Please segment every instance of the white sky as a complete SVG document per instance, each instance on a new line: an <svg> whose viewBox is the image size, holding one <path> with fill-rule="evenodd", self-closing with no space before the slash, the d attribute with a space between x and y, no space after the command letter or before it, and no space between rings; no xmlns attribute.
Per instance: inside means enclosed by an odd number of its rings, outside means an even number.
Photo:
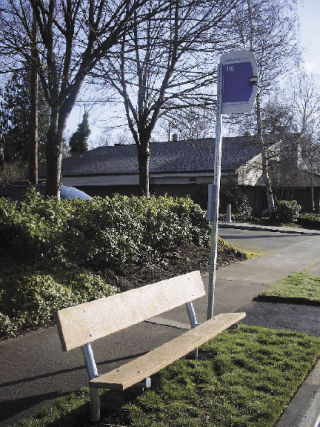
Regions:
<svg viewBox="0 0 320 427"><path fill-rule="evenodd" d="M320 0L301 0L299 6L300 30L300 42L303 49L303 57L306 71L311 73L320 74ZM100 104L89 110L89 115L91 134L89 140L90 148L103 144L101 139L107 136L103 130L104 123L110 120L110 112L115 106L109 104L103 108ZM82 115L84 111L83 107L76 106L71 113L68 123L68 133L67 137L71 135L76 129L78 124L82 119ZM113 140L112 142L118 142Z"/></svg>
<svg viewBox="0 0 320 427"><path fill-rule="evenodd" d="M306 71L318 74L320 74L320 0L303 0L299 7L300 27L300 36L301 44L304 49L304 58Z"/></svg>

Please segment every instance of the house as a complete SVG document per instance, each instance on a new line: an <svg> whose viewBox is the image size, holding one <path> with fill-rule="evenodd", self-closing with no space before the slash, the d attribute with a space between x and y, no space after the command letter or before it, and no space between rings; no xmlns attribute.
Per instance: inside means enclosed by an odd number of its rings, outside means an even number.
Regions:
<svg viewBox="0 0 320 427"><path fill-rule="evenodd" d="M196 140L161 142L153 142L149 145L151 150L150 171L150 191L156 194L184 195L188 194L196 199L201 194L206 194L206 185L213 182L214 148L214 138ZM124 194L138 194L138 166L136 145L127 145L104 146L64 159L62 169L63 185L76 187L91 195L110 195L116 192ZM221 183L232 183L241 187L247 193L251 204L257 214L266 207L264 182L262 177L261 154L253 137L245 136L241 137L224 137L223 143ZM308 201L306 195L306 188L310 187L308 171L295 169L294 173L299 179L288 184L296 198L307 209ZM278 190L282 189L281 175L275 167L271 177ZM316 176L313 183L317 200L319 200L320 176ZM276 153L279 148L279 143L275 142L272 146ZM40 176L45 179L45 170L41 170ZM292 173L293 169L291 159L290 166ZM296 161L295 168L299 166Z"/></svg>

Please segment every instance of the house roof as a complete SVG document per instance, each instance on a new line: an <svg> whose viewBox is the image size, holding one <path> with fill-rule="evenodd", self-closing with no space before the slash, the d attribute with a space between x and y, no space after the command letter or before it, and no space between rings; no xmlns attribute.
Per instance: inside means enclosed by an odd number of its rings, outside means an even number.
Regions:
<svg viewBox="0 0 320 427"><path fill-rule="evenodd" d="M212 171L214 163L214 139L210 138L205 139L182 141L158 142L152 142L150 145L151 152L150 173L197 172ZM67 176L92 175L125 174L129 174L138 173L137 149L135 145L123 145L121 146L103 146L63 160L62 175ZM258 147L254 144L252 138L244 137L228 137L223 139L222 170L231 170L237 168L255 156L259 153Z"/></svg>

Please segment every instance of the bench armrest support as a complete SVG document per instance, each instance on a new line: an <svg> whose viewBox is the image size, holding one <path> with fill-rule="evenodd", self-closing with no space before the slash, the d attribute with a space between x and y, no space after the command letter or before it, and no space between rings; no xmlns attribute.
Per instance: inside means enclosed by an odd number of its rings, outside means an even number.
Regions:
<svg viewBox="0 0 320 427"><path fill-rule="evenodd" d="M193 328L199 325L199 324L197 320L195 310L192 302L188 302L186 305L187 311L189 317L191 328Z"/></svg>
<svg viewBox="0 0 320 427"><path fill-rule="evenodd" d="M84 358L89 380L91 380L99 376L98 370L96 364L93 353L92 348L90 344L83 345L81 348ZM91 422L96 422L100 420L100 403L99 390L94 388L90 387L90 408Z"/></svg>

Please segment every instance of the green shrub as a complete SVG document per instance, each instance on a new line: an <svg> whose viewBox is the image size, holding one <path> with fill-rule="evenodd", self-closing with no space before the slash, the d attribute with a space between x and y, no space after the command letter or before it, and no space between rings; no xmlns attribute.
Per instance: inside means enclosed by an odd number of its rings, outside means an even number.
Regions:
<svg viewBox="0 0 320 427"><path fill-rule="evenodd" d="M17 272L11 267L3 270L0 281L0 286L2 290L0 296L0 337L8 337L13 336L18 332L28 328L47 324L53 321L56 310L113 294L115 290L113 287L107 284L98 276L76 268L67 271L59 269L45 271L32 271L31 267L20 268L16 266Z"/></svg>
<svg viewBox="0 0 320 427"><path fill-rule="evenodd" d="M293 200L289 201L290 200L282 200L278 202L278 204L276 216L277 220L282 223L291 223L296 222L299 217L299 216L301 209L301 205L299 205L297 201Z"/></svg>
<svg viewBox="0 0 320 427"><path fill-rule="evenodd" d="M226 214L228 202L231 206L232 219L237 220L249 220L252 216L252 209L249 202L248 197L238 186L231 184L225 184L221 185L220 196L220 206L219 210L222 215Z"/></svg>
<svg viewBox="0 0 320 427"><path fill-rule="evenodd" d="M106 268L128 263L153 262L165 256L167 252L187 242L198 244L209 244L210 230L203 210L188 198L158 197L144 198L121 196L85 201L80 199L58 201L53 198L44 198L31 188L22 202L10 202L4 198L0 198L0 269L0 336L8 337L28 328L51 323L56 310L72 305L104 296L114 292L113 288L103 282L99 276L88 271L100 271Z"/></svg>
<svg viewBox="0 0 320 427"><path fill-rule="evenodd" d="M21 182L27 180L28 174L28 168L26 164L16 161L18 162L6 162L2 164L2 168L0 170L0 183L7 184L12 184Z"/></svg>
<svg viewBox="0 0 320 427"><path fill-rule="evenodd" d="M0 256L12 255L15 258L21 259L25 263L37 263L43 260L53 260L51 261L64 260L65 255L64 251L62 235L64 233L67 217L72 214L73 207L71 201L65 200L58 202L55 198L45 199L32 188L28 190L26 198L23 202L11 202L4 198L0 198L0 238L2 242L0 249Z"/></svg>
<svg viewBox="0 0 320 427"><path fill-rule="evenodd" d="M302 214L299 216L298 223L304 227L316 229L320 229L320 214L310 213L304 213L306 214Z"/></svg>
<svg viewBox="0 0 320 427"><path fill-rule="evenodd" d="M112 198L99 198L90 201L76 200L63 200L59 202L53 198L44 199L32 189L22 203L11 203L4 199L0 199L0 237L3 243L0 255L4 256L10 254L24 262L40 265L44 262L58 263L66 265L70 262L96 269L111 265L120 265L130 262L138 262L145 258L157 259L178 245L188 242L199 244L209 244L209 227L203 210L188 198L159 197L141 198L116 195Z"/></svg>

